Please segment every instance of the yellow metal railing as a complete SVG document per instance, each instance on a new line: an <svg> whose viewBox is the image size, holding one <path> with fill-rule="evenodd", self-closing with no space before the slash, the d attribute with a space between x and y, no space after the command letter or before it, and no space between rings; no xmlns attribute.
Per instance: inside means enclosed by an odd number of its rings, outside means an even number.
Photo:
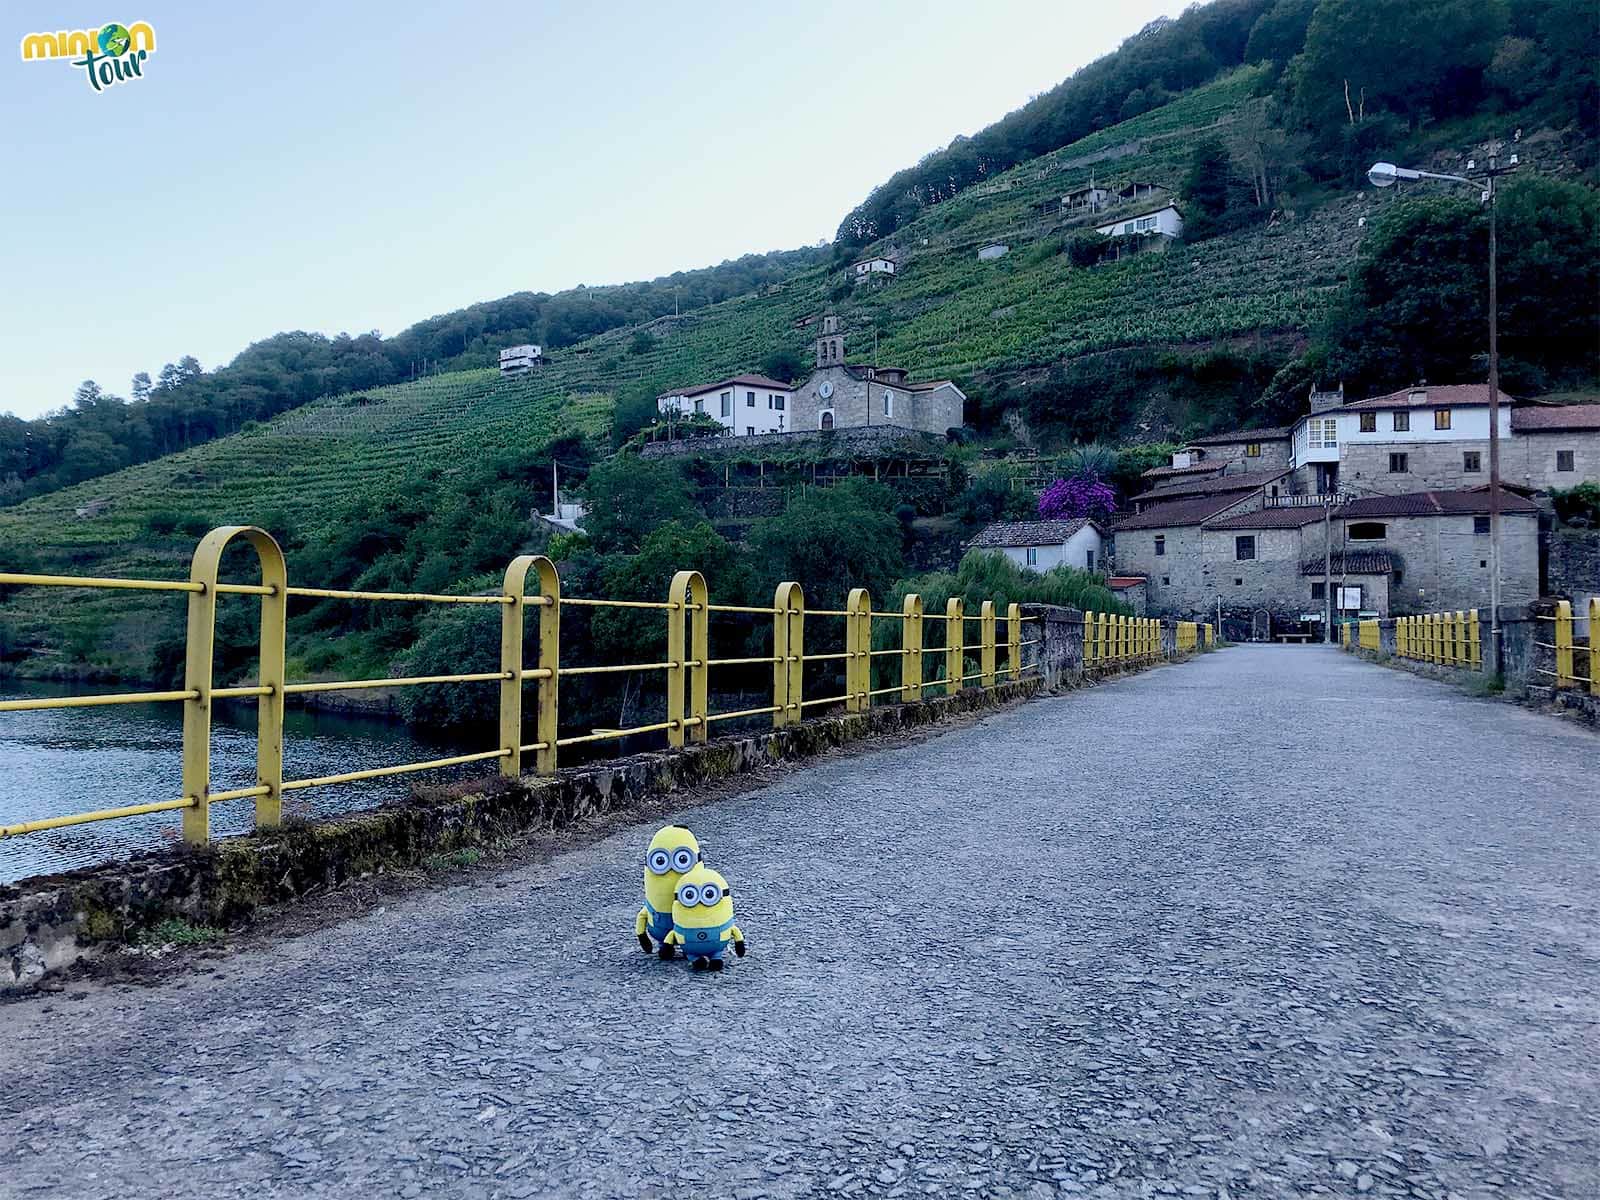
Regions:
<svg viewBox="0 0 1600 1200"><path fill-rule="evenodd" d="M1110 670L1152 663L1167 656L1163 636L1164 625L1161 620L1095 612L1084 612L1083 665L1086 671ZM1196 649L1202 632L1206 631L1208 648L1210 627L1190 622L1177 622L1175 636L1175 654Z"/></svg>
<svg viewBox="0 0 1600 1200"><path fill-rule="evenodd" d="M1482 670L1481 629L1478 609L1447 611L1396 618L1395 623L1395 653L1401 658L1477 671Z"/></svg>
<svg viewBox="0 0 1600 1200"><path fill-rule="evenodd" d="M196 845L210 841L210 804L252 798L257 828L280 826L284 793L493 760L504 776L518 777L529 764L537 774L554 773L561 748L661 732L671 747L706 741L712 723L770 715L775 729L799 722L807 709L841 705L849 712L865 712L882 696L917 702L930 686L954 695L973 679L986 689L1035 669L1023 653L1041 640L1025 638L1020 605L1010 604L1002 617L991 600L969 616L960 598L949 599L944 615L925 616L921 596L908 595L900 612L874 612L866 589L852 589L842 610L807 609L799 583L780 583L771 607L711 604L705 579L696 571L675 574L664 602L563 597L555 564L543 556L521 555L507 567L500 594L465 596L290 587L284 555L273 537L256 527L232 526L214 530L199 542L187 581L138 580L0 573L0 585L169 591L187 594L187 651L183 689L105 695L0 701L0 713L156 702L183 704L182 795L177 798L0 826L0 838L157 812L180 811L185 840ZM499 745L483 752L304 779L283 778L283 700L290 694L492 681L499 684ZM490 605L501 607L500 670L490 672L292 684L285 677L286 608L291 598ZM560 660L560 618L563 607L655 610L666 620L666 658L661 662L563 666ZM656 670L665 674L665 721L559 736L559 697L561 678ZM212 702L230 697L257 700L257 784L246 788L214 792L209 781ZM215 687L213 677L217 597L228 593L261 597L258 681L251 686ZM773 669L772 704L720 713L709 712L710 669L770 664ZM719 659L710 657L711 614L748 614L773 620L773 654ZM225 584L217 578L223 552L237 540L254 548L261 570L260 584ZM806 616L844 620L843 652L805 653ZM843 695L805 697L804 666L821 662L843 663ZM944 677L925 682L923 628L926 620L945 621ZM901 623L899 648L872 649L874 619ZM899 679L891 687L872 688L873 658L899 659ZM966 623L977 624L977 672L966 671ZM525 621L531 608L537 612L537 633L529 647ZM1127 626L1118 654L1132 656Z"/></svg>
<svg viewBox="0 0 1600 1200"><path fill-rule="evenodd" d="M1587 610L1588 632L1587 641L1575 638L1575 622L1571 601L1557 601L1554 615L1541 615L1538 620L1552 624L1553 642L1536 641L1536 646L1554 651L1554 669L1536 668L1539 674L1552 678L1556 689L1561 690L1586 688L1591 696L1600 696L1600 599L1590 598ZM1578 673L1577 662L1580 656L1584 659L1584 673Z"/></svg>
<svg viewBox="0 0 1600 1200"><path fill-rule="evenodd" d="M1358 643L1360 648L1378 652L1381 648L1381 622L1377 619L1364 619L1358 622Z"/></svg>

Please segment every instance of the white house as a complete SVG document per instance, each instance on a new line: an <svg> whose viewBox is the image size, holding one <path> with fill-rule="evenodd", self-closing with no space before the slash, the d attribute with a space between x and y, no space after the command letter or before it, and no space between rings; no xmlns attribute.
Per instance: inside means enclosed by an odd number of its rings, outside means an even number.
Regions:
<svg viewBox="0 0 1600 1200"><path fill-rule="evenodd" d="M517 375L524 374L534 367L543 363L542 347L534 344L525 344L502 349L499 356L499 367L502 375Z"/></svg>
<svg viewBox="0 0 1600 1200"><path fill-rule="evenodd" d="M1060 205L1062 213L1069 213L1079 211L1097 212L1106 207L1111 194L1107 189L1090 183L1068 192L1061 199Z"/></svg>
<svg viewBox="0 0 1600 1200"><path fill-rule="evenodd" d="M873 274L884 274L892 276L898 271L895 261L884 257L873 257L853 263L854 274L859 278L863 278Z"/></svg>
<svg viewBox="0 0 1600 1200"><path fill-rule="evenodd" d="M1182 235L1183 222L1176 203L1168 202L1159 207L1139 212L1096 227L1098 232L1107 236L1121 237L1130 235L1145 236L1161 235L1170 238L1176 238Z"/></svg>
<svg viewBox="0 0 1600 1200"><path fill-rule="evenodd" d="M979 249L976 256L979 261L991 261L1005 256L1009 251L1009 245L1002 243L992 243Z"/></svg>
<svg viewBox="0 0 1600 1200"><path fill-rule="evenodd" d="M757 374L744 374L708 384L663 393L656 399L660 413L703 414L717 420L735 436L751 436L759 434L784 432L793 428L792 420L794 389L788 384Z"/></svg>
<svg viewBox="0 0 1600 1200"><path fill-rule="evenodd" d="M1104 531L1094 520L1086 518L1064 520L995 522L984 528L967 545L969 549L997 550L1018 565L1041 573L1062 565L1089 570L1102 570L1104 566Z"/></svg>

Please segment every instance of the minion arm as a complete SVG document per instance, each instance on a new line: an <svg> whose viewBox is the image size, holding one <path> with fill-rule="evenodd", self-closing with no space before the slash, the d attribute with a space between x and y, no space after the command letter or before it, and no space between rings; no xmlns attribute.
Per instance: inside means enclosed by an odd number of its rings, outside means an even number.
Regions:
<svg viewBox="0 0 1600 1200"><path fill-rule="evenodd" d="M663 943L667 945L680 945L684 944L684 939L675 927L667 936Z"/></svg>
<svg viewBox="0 0 1600 1200"><path fill-rule="evenodd" d="M743 957L746 952L746 948L744 935L736 924L730 927L729 934L733 942L733 945L736 956Z"/></svg>
<svg viewBox="0 0 1600 1200"><path fill-rule="evenodd" d="M648 953L653 951L654 947L647 933L648 925L648 916L646 908L641 907L636 917L636 936L643 950Z"/></svg>

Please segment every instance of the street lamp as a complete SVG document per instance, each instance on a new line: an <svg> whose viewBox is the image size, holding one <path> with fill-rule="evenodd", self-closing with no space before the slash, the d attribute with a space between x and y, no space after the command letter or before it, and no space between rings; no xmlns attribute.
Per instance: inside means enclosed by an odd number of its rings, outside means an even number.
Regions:
<svg viewBox="0 0 1600 1200"><path fill-rule="evenodd" d="M1496 153L1491 152L1480 181L1463 176L1406 168L1387 162L1376 162L1367 173L1369 182L1380 188L1390 187L1403 180L1436 180L1469 186L1477 189L1490 214L1489 251L1489 443L1491 564L1491 638L1496 672L1502 670L1502 636L1500 622L1501 560L1500 549L1499 382L1498 353L1496 177L1514 172L1520 159L1513 153L1504 166L1499 165ZM1468 171L1478 171L1476 160L1468 159Z"/></svg>

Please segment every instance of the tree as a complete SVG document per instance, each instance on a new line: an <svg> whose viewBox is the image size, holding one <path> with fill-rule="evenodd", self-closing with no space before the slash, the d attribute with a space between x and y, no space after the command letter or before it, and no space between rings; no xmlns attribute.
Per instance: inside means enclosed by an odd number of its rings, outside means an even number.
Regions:
<svg viewBox="0 0 1600 1200"><path fill-rule="evenodd" d="M1487 330L1487 212L1470 200L1444 195L1397 202L1370 230L1344 302L1333 311L1318 337L1328 378L1343 378L1358 394L1420 382L1477 382L1485 379ZM1600 351L1593 334L1600 322L1600 265L1592 251L1600 236L1600 193L1579 184L1532 176L1505 181L1499 202L1500 340L1504 386L1511 391L1541 391L1562 382L1587 387L1600 377Z"/></svg>
<svg viewBox="0 0 1600 1200"><path fill-rule="evenodd" d="M761 361L760 369L767 377L786 383L799 379L806 369L806 362L798 352L786 347L771 350Z"/></svg>
<svg viewBox="0 0 1600 1200"><path fill-rule="evenodd" d="M1050 520L1089 518L1103 519L1115 512L1116 498L1113 489L1094 475L1078 475L1070 478L1054 480L1040 496L1038 510L1040 518Z"/></svg>
<svg viewBox="0 0 1600 1200"><path fill-rule="evenodd" d="M1303 49L1309 24L1316 5L1316 0L1277 0L1252 26L1245 52L1247 63L1272 63L1275 74Z"/></svg>
<svg viewBox="0 0 1600 1200"><path fill-rule="evenodd" d="M1220 139L1205 138L1193 147L1183 189L1185 208L1184 234L1187 240L1198 241L1225 231L1227 227L1232 187L1232 160Z"/></svg>
<svg viewBox="0 0 1600 1200"><path fill-rule="evenodd" d="M590 510L583 527L598 553L637 553L643 541L652 530L671 521L691 518L696 515L686 480L676 464L624 454L598 464L591 471L584 487Z"/></svg>
<svg viewBox="0 0 1600 1200"><path fill-rule="evenodd" d="M900 525L893 515L894 494L880 485L851 481L826 489L815 489L792 501L785 513L757 521L749 541L768 589L783 580L799 581L811 606L842 608L844 584L867 587L874 596L882 596L903 571Z"/></svg>
<svg viewBox="0 0 1600 1200"><path fill-rule="evenodd" d="M152 388L152 382L148 373L141 371L134 375L131 382L130 394L135 402L143 403L148 402Z"/></svg>

